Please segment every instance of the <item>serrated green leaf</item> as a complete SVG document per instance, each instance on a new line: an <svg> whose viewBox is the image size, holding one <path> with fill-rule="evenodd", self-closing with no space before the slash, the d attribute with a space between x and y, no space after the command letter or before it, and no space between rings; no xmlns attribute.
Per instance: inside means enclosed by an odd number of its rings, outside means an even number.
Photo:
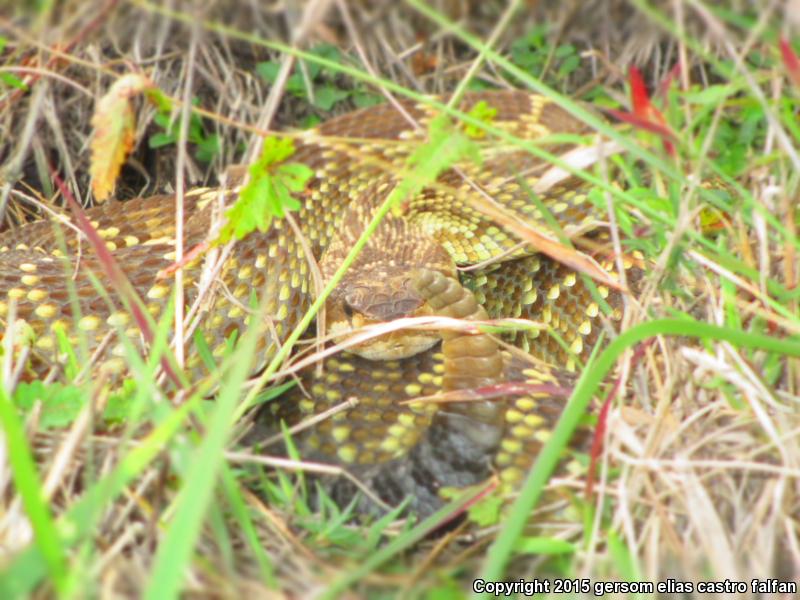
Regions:
<svg viewBox="0 0 800 600"><path fill-rule="evenodd" d="M430 121L428 128L428 141L417 148L409 157L406 162L406 174L392 193L396 199L404 198L412 196L419 190L437 179L440 173L462 160L470 160L479 165L481 161L480 148L459 128L455 127L446 115L439 115ZM399 209L395 204L390 210L395 211Z"/></svg>
<svg viewBox="0 0 800 600"><path fill-rule="evenodd" d="M276 172L282 181L291 192L302 192L305 188L306 184L313 174L313 170L306 165L299 163L290 163L279 166Z"/></svg>
<svg viewBox="0 0 800 600"><path fill-rule="evenodd" d="M265 197L268 208L267 214L271 222L271 217L276 216L280 218L284 217L283 204L287 202L288 190L283 186L275 182L273 178L268 178L266 188L267 192Z"/></svg>
<svg viewBox="0 0 800 600"><path fill-rule="evenodd" d="M250 166L250 172L252 176L258 176L260 170L265 169L271 165L282 162L293 154L295 150L292 138L280 138L276 136L270 136L264 140L264 142L261 155L254 165Z"/></svg>
<svg viewBox="0 0 800 600"><path fill-rule="evenodd" d="M486 124L492 124L497 114L497 109L490 106L487 102L482 100L476 103L470 110L468 114ZM464 129L466 134L472 138L483 138L485 135L485 130L471 124L466 124Z"/></svg>
<svg viewBox="0 0 800 600"><path fill-rule="evenodd" d="M216 243L225 243L234 237L242 239L256 228L263 232L267 231L274 217L283 217L286 210L298 210L302 204L292 195L303 191L308 181L313 175L313 171L306 166L298 163L282 163L295 153L293 139L272 136L265 139L260 157L249 168L250 180L242 189L236 202L226 213L227 222L223 227Z"/></svg>
<svg viewBox="0 0 800 600"><path fill-rule="evenodd" d="M481 159L479 147L455 127L446 115L440 115L431 120L429 127L429 141L418 148L408 159L408 166L412 168L418 167L422 169L423 180L432 181L443 171L462 159L468 159L480 165Z"/></svg>

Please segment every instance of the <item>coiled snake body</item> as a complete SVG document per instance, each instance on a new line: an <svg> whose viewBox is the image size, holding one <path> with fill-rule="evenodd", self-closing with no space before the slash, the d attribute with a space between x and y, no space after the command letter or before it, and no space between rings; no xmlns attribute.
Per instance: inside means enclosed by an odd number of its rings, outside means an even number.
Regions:
<svg viewBox="0 0 800 600"><path fill-rule="evenodd" d="M549 166L526 152L490 138L478 139L483 161L452 167L383 223L328 302L329 321L354 325L415 314L424 305L428 314L450 314L459 318L518 317L547 323L556 336L534 331L519 332L509 341L561 369L587 357L606 318L584 283L572 270L534 252L473 206L475 197L490 198L521 222L547 232L542 205L564 226L585 226L596 214L583 187L571 178L557 185L534 203L529 192ZM413 493L412 508L424 514L440 505L442 488L475 484L496 469L509 486L518 481L561 402L556 398L527 396L491 402L441 404L412 401L448 389L463 389L511 378L558 385L561 372L543 364L535 369L502 353L485 335L444 334L444 345L429 334L413 334L413 350L398 350L400 342L390 341L376 356L343 354L327 360L322 372L308 372L304 385L270 412L291 420L318 413L354 395L360 402L355 408L337 413L301 436L309 457L347 465L389 504ZM262 299L269 325L259 342L257 366L262 366L310 305L316 287L310 260L319 261L323 280L334 271L373 209L392 186L411 152L425 140L425 124L437 114L426 106L403 102L404 114L387 104L337 117L296 138L293 160L315 170L293 223L276 219L267 233L255 232L236 244L214 279L223 289L205 309L198 328L215 358L224 355L231 333L245 329L255 290ZM53 224L42 220L0 235L0 317L7 319L10 309L33 328L33 370L58 364L58 329L75 341L84 336L91 352L101 346L105 363L124 355L123 335L136 343L142 336L114 290L99 296L90 273L102 281L102 268L85 242L68 229L55 236ZM154 317L162 316L171 292L170 281L157 275L175 262L173 197L158 196L92 208L86 213ZM523 139L543 140L551 134L586 134L587 128L545 98L517 91L469 93L459 107L466 112L482 101L497 112L491 123ZM199 190L187 193L184 248L192 248L206 240L218 192ZM202 282L204 257L198 257L184 267L187 306L192 306ZM597 290L618 319L619 298L602 284ZM446 295L473 308L472 314L448 313ZM494 366L458 352L460 347L480 347ZM187 367L200 371L205 367L197 352L188 353ZM459 383L455 363L478 368ZM546 148L556 155L570 146L551 143ZM456 267L480 264L480 268L457 274ZM344 483L333 491L340 495L353 491ZM450 293L443 290L448 280L456 285Z"/></svg>

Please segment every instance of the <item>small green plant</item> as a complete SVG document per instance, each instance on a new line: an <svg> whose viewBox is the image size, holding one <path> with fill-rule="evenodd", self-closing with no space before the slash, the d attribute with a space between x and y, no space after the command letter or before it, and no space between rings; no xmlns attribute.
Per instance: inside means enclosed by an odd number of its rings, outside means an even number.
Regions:
<svg viewBox="0 0 800 600"><path fill-rule="evenodd" d="M315 63L307 62L295 66L293 73L286 82L286 91L294 97L311 102L314 107L323 111L330 111L339 103L349 99L359 108L376 104L381 101L381 97L360 87L350 89L342 86L336 73ZM329 44L320 44L311 49L309 53L343 65L348 59L338 48ZM275 84L281 65L274 61L265 61L257 64L256 71L266 81L271 84ZM321 119L313 114L305 120L304 125L308 127L316 125Z"/></svg>
<svg viewBox="0 0 800 600"><path fill-rule="evenodd" d="M39 380L28 382L21 382L14 391L13 399L14 405L24 413L33 409L37 402L41 402L41 411L39 419L39 427L43 430L68 427L73 423L85 406L88 399L86 389L78 386L55 382L47 384ZM135 383L131 380L125 380L120 390L110 396L103 413L103 420L109 424L122 423L130 413L132 399L135 392Z"/></svg>
<svg viewBox="0 0 800 600"><path fill-rule="evenodd" d="M192 113L189 118L188 141L196 147L194 155L197 160L207 163L211 162L220 151L219 135L207 132L199 115ZM148 140L149 147L155 149L177 143L179 136L179 119L173 119L169 111L161 110L154 116L154 122L163 130L151 135ZM195 105L199 102L195 98L191 103Z"/></svg>
<svg viewBox="0 0 800 600"><path fill-rule="evenodd" d="M75 420L83 407L85 402L85 391L76 386L64 385L58 383L46 384L38 380L29 383L23 382L18 385L14 393L13 400L16 406L23 411L27 412L33 409L37 402L41 402L42 409L39 424L40 428L44 430L52 428L67 427Z"/></svg>
<svg viewBox="0 0 800 600"><path fill-rule="evenodd" d="M570 75L577 70L580 65L581 59L575 46L568 44L564 44L554 47L547 43L548 25L541 25L534 28L527 34L512 42L510 50L511 62L520 68L537 77L542 77L550 83L565 85Z"/></svg>

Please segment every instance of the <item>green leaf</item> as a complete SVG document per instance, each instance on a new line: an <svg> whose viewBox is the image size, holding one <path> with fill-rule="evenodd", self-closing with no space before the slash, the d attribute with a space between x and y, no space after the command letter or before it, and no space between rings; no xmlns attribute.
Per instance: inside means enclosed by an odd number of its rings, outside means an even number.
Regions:
<svg viewBox="0 0 800 600"><path fill-rule="evenodd" d="M256 69L257 74L269 83L273 83L276 81L278 73L280 69L280 65L271 61L257 62Z"/></svg>
<svg viewBox="0 0 800 600"><path fill-rule="evenodd" d="M46 385L38 379L29 383L24 382L20 383L15 391L13 399L16 406L25 411L31 410L36 402L41 401L42 405L42 410L39 423L40 429L47 429L65 427L73 423L84 405L84 393L80 388L72 386L65 386L57 383Z"/></svg>
<svg viewBox="0 0 800 600"><path fill-rule="evenodd" d="M143 92L149 101L158 109L158 113L169 115L173 108L173 102L171 98L158 88L154 86L145 89Z"/></svg>
<svg viewBox="0 0 800 600"><path fill-rule="evenodd" d="M381 103L383 99L380 95L357 90L352 93L353 101L356 107L363 108L375 105Z"/></svg>
<svg viewBox="0 0 800 600"><path fill-rule="evenodd" d="M511 45L511 59L514 64L527 71L535 72L539 71L544 64L547 58L547 54L544 48L544 38L546 31L546 27L540 26L533 29L529 34L514 41Z"/></svg>
<svg viewBox="0 0 800 600"><path fill-rule="evenodd" d="M573 72L579 67L580 63L580 57L577 55L572 55L564 59L564 60L558 69L558 75L560 78L564 78Z"/></svg>
<svg viewBox="0 0 800 600"><path fill-rule="evenodd" d="M154 149L166 146L175 143L175 140L173 136L167 133L161 132L151 135L148 139L148 146L152 149Z"/></svg>
<svg viewBox="0 0 800 600"><path fill-rule="evenodd" d="M347 98L350 94L350 91L340 89L330 85L326 85L315 88L314 93L314 106L323 110L327 111L331 110L336 103Z"/></svg>
<svg viewBox="0 0 800 600"><path fill-rule="evenodd" d="M236 202L226 213L228 221L221 231L220 238L223 243L228 242L233 234L237 239L242 239L256 228L265 232L271 220L269 216L268 196L271 190L271 185L267 179L260 177L252 180L241 192Z"/></svg>
<svg viewBox="0 0 800 600"><path fill-rule="evenodd" d="M113 423L122 424L131 418L137 389L135 380L131 379L125 379L120 390L116 391L109 397L106 408L103 415L106 422Z"/></svg>
<svg viewBox="0 0 800 600"><path fill-rule="evenodd" d="M524 537L519 539L515 547L516 552L520 554L531 554L546 555L569 554L574 553L576 549L573 543L555 538L547 537Z"/></svg>
<svg viewBox="0 0 800 600"><path fill-rule="evenodd" d="M310 50L310 53L333 62L342 63L342 55L340 51L335 45L329 44L319 44ZM306 62L307 67L310 77L314 79L323 72L330 73L328 69L323 68L319 64L315 63ZM330 74L335 75L335 72Z"/></svg>
<svg viewBox="0 0 800 600"><path fill-rule="evenodd" d="M468 114L486 124L491 125L497 114L497 109L491 106L485 101L481 100L474 105L470 110ZM466 124L464 128L466 134L472 138L482 138L486 135L484 130L472 124Z"/></svg>
<svg viewBox="0 0 800 600"><path fill-rule="evenodd" d="M266 227L271 223L271 219L274 215L282 219L284 216L283 205L287 200L288 193L285 187L278 186L272 178L263 180L265 184L262 189L266 191L265 198L267 203L268 209L263 215L263 219L265 226L259 226L259 230L266 231Z"/></svg>
<svg viewBox="0 0 800 600"><path fill-rule="evenodd" d="M736 90L736 86L729 84L724 85L711 85L704 87L698 91L687 92L684 96L687 101L700 105L708 105L715 106L727 100Z"/></svg>
<svg viewBox="0 0 800 600"><path fill-rule="evenodd" d="M216 134L212 134L201 141L198 145L198 149L195 155L198 160L208 163L212 161L219 152L220 147L219 138Z"/></svg>
<svg viewBox="0 0 800 600"><path fill-rule="evenodd" d="M275 83L278 79L278 73L280 73L281 67L280 63L269 61L265 61L256 64L256 72L262 79L268 83ZM305 98L306 94L306 86L299 68L295 66L295 72L286 81L286 91L299 98Z"/></svg>
<svg viewBox="0 0 800 600"><path fill-rule="evenodd" d="M395 204L390 208L393 212L397 210L396 202L400 199L410 197L435 180L444 171L463 159L471 160L476 164L481 164L480 148L452 123L446 115L439 115L431 120L428 126L428 141L417 148L407 159L404 177L392 192L390 197L394 198Z"/></svg>
<svg viewBox="0 0 800 600"><path fill-rule="evenodd" d="M204 128L202 118L194 112L190 115L187 138L189 142L197 146L195 153L195 158L200 161L208 163L216 157L220 149L219 135L213 134L208 134ZM171 109L168 104L159 103L163 108L153 117L154 123L164 130L153 134L148 138L148 147L155 149L177 143L179 136L179 120L172 118ZM199 104L199 98L192 98L192 107Z"/></svg>
<svg viewBox="0 0 800 600"><path fill-rule="evenodd" d="M576 54L576 51L574 46L570 44L560 45L554 52L554 57L559 59L563 59Z"/></svg>
<svg viewBox="0 0 800 600"><path fill-rule="evenodd" d="M304 99L307 97L306 83L304 77L299 72L287 78L286 87L287 91L296 97Z"/></svg>
<svg viewBox="0 0 800 600"><path fill-rule="evenodd" d="M478 164L482 163L479 147L456 128L446 115L439 115L430 121L429 128L429 141L418 148L408 159L408 166L412 169L419 167L424 181L433 181L444 170L452 166L461 159L468 159Z"/></svg>
<svg viewBox="0 0 800 600"><path fill-rule="evenodd" d="M159 112L154 115L153 119L155 123L164 129L168 131L172 129L172 119L169 112Z"/></svg>
<svg viewBox="0 0 800 600"><path fill-rule="evenodd" d="M216 362L213 356L212 352L204 335L200 328L195 330L193 337L197 352L209 372L213 372L216 367Z"/></svg>
<svg viewBox="0 0 800 600"><path fill-rule="evenodd" d="M265 139L261 155L249 168L250 180L241 191L235 204L226 212L227 222L222 228L217 243L225 243L234 237L242 239L256 228L263 232L267 231L274 217L283 217L286 210L298 210L302 204L291 194L303 192L314 171L307 166L297 163L284 163L295 151L293 139L272 136Z"/></svg>
<svg viewBox="0 0 800 600"><path fill-rule="evenodd" d="M310 168L305 165L298 163L290 163L279 166L277 172L281 180L291 192L300 192L304 190L307 182L313 172ZM299 204L293 197L291 201L296 204L299 209Z"/></svg>
<svg viewBox="0 0 800 600"><path fill-rule="evenodd" d="M40 428L44 430L70 426L78 416L87 401L86 393L79 387L57 383L46 384L38 380L20 383L15 391L13 398L15 405L20 409L26 412L31 410L37 402L41 402L41 413L39 421ZM130 416L130 408L135 390L135 381L129 379L124 381L120 389L109 397L103 417L106 422L122 422Z"/></svg>
<svg viewBox="0 0 800 600"><path fill-rule="evenodd" d="M202 124L202 120L196 115L192 114L189 120L188 140L193 143L198 144L202 143L206 139L206 134Z"/></svg>
<svg viewBox="0 0 800 600"><path fill-rule="evenodd" d="M24 91L28 91L29 87L21 80L12 74L4 72L5 73L0 73L0 80L7 85Z"/></svg>
<svg viewBox="0 0 800 600"><path fill-rule="evenodd" d="M503 498L498 494L490 494L478 501L468 509L469 520L481 527L486 527L495 525L500 522L501 510L505 502Z"/></svg>
<svg viewBox="0 0 800 600"><path fill-rule="evenodd" d="M323 120L318 116L312 114L303 119L300 126L304 129L310 129L318 125Z"/></svg>

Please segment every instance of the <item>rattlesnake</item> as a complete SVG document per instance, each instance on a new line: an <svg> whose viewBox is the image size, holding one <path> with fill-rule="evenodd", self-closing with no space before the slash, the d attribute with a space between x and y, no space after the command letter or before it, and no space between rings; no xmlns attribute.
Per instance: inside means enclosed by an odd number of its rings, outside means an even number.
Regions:
<svg viewBox="0 0 800 600"><path fill-rule="evenodd" d="M551 188L535 203L529 193L549 166L540 159L492 136L476 137L483 161L457 163L386 219L327 303L330 328L404 316L420 308L419 281L431 273L446 277L482 306L474 318L517 317L546 323L557 336L533 330L516 333L511 342L558 368L573 368L588 357L607 316L619 319L620 295L600 284L594 294L576 272L534 251L475 207L476 199L490 199L518 221L546 233L549 229L541 212L544 205L560 223L591 229L597 214L582 183L571 177ZM448 368L435 333L416 333L411 351L393 341L372 357L369 350L329 359L322 374L308 375L306 396L298 393L276 413L288 418L317 413L349 396L361 397L361 405L349 412L341 412L309 435L311 453L348 465L367 465L361 469L382 490L390 503L415 490L427 498L414 506L423 512L435 508L441 486L470 484L496 464L510 484L517 480L546 420L541 413L556 414L559 402L538 402L528 396L496 405L501 408L440 409L436 404L398 406L396 401L441 392ZM402 112L388 103L343 115L293 137L296 150L290 161L306 164L314 172L292 224L277 218L266 233L255 232L236 244L222 265L216 280L225 288L208 308L198 329L215 358L225 354L231 334L244 329L256 291L270 324L259 341L255 368L261 368L311 304L316 289L310 260L320 261L323 281L332 274L382 197L394 186L410 155L426 138L426 126L437 112L423 103L401 102ZM89 273L103 279L101 264L71 230L53 236L53 223L41 221L0 234L0 317L6 318L13 302L15 315L33 328L33 371L59 363L57 328L76 343L81 335L92 352L109 336L100 360L107 363L125 356L121 336L140 341L141 333L113 289L106 299L98 294ZM169 280L156 276L175 262L173 197L157 196L120 203L113 202L87 210L87 216L131 281L152 317L162 317L171 291ZM587 127L545 97L517 91L467 93L459 107L466 112L482 102L496 112L490 124L523 139L540 141L556 155L572 147L563 141L546 143L551 134L589 135ZM206 241L218 190L199 189L185 194L184 246L189 249ZM510 377L556 385L563 377L545 365L532 370L506 358L503 367L474 378L475 385ZM194 301L204 259L201 255L183 266L187 306ZM419 470L424 465L434 482L437 473L452 472L421 492ZM200 373L206 368L197 352L189 351L186 367ZM455 268L478 264L480 268L459 273Z"/></svg>

